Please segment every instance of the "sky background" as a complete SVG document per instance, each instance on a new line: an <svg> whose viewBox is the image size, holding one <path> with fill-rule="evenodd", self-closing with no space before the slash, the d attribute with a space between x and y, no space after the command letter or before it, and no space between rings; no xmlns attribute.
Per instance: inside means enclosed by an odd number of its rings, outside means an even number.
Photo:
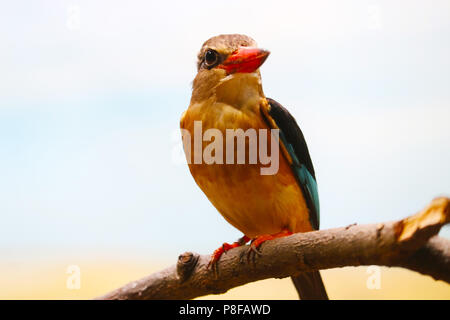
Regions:
<svg viewBox="0 0 450 320"><path fill-rule="evenodd" d="M0 250L3 264L9 261L57 260L63 256L78 259L102 255L125 260L131 255L152 257L155 261L174 260L180 252L191 250L205 254L214 251L222 242L235 240L242 235L224 220L195 184L180 153L179 118L189 103L192 81L196 72L196 55L203 42L212 36L223 33L244 33L272 52L261 69L265 94L286 106L298 121L307 140L317 175L321 205L321 229L398 219L419 211L435 196L450 194L450 1L444 1L251 1L204 2L188 1L128 1L125 7L122 1L73 1L2 1L0 5ZM449 227L440 233L450 238Z"/></svg>

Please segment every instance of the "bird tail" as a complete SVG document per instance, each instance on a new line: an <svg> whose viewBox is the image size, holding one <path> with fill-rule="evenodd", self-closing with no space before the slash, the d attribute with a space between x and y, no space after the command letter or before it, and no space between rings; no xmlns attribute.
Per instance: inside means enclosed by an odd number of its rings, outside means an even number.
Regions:
<svg viewBox="0 0 450 320"><path fill-rule="evenodd" d="M327 300L329 299L326 291L319 271L315 271L309 272L302 273L297 276L291 278L298 292L301 300Z"/></svg>

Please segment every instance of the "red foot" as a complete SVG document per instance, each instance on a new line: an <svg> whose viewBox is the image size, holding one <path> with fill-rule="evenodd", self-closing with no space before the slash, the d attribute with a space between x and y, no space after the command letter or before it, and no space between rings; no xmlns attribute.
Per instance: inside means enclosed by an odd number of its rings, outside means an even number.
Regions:
<svg viewBox="0 0 450 320"><path fill-rule="evenodd" d="M253 240L250 245L249 252L253 252L259 255L261 254L259 250L258 249L265 241L283 237L288 236L293 234L293 232L287 230L283 230L280 232L272 235L268 234L259 236L254 239Z"/></svg>
<svg viewBox="0 0 450 320"><path fill-rule="evenodd" d="M211 259L208 265L208 269L211 266L215 266L218 261L222 255L224 253L233 248L235 248L246 244L251 239L246 236L244 236L232 244L224 243L223 244L220 248L216 249L212 255Z"/></svg>

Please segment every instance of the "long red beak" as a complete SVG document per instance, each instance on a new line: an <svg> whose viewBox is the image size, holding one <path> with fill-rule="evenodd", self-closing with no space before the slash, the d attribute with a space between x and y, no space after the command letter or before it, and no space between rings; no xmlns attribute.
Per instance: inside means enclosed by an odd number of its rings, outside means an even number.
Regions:
<svg viewBox="0 0 450 320"><path fill-rule="evenodd" d="M236 72L245 73L250 73L256 71L264 62L270 53L269 51L263 49L252 47L240 47L240 48L228 56L226 60L221 64L216 67L226 70L227 74L238 73Z"/></svg>

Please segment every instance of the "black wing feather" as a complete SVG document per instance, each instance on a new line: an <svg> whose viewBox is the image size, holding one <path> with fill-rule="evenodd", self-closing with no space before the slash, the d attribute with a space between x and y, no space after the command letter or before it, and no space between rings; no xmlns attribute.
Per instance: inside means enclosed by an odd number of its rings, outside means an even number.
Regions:
<svg viewBox="0 0 450 320"><path fill-rule="evenodd" d="M310 220L314 229L319 229L320 215L320 211L315 173L307 145L303 134L294 117L289 113L287 109L273 99L267 98L267 100L271 107L269 113L279 128L281 133L281 138L288 149L288 152L292 152L298 160L298 163L293 163L293 169L298 181L310 211ZM310 174L311 179L307 179Z"/></svg>

